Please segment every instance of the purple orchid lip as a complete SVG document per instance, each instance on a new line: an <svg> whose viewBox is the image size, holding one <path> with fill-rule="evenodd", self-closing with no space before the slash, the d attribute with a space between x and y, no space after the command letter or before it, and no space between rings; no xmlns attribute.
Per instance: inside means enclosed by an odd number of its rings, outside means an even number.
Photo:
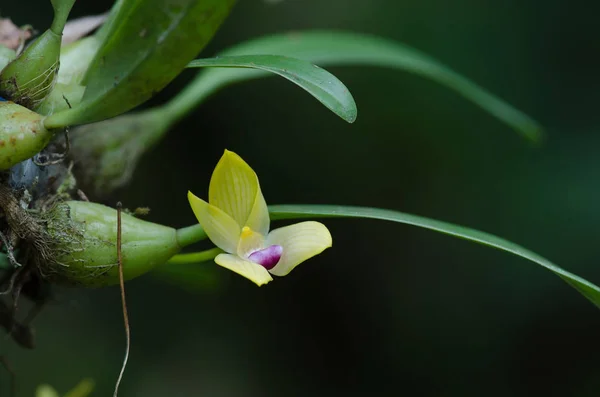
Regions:
<svg viewBox="0 0 600 397"><path fill-rule="evenodd" d="M261 265L268 270L272 269L279 261L282 255L283 251L283 247L279 245L272 245L264 249L256 251L249 255L248 259L253 262Z"/></svg>

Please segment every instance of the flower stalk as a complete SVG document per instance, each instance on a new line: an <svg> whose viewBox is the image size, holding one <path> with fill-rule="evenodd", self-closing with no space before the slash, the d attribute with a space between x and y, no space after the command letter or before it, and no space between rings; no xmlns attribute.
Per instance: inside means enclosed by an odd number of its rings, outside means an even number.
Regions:
<svg viewBox="0 0 600 397"><path fill-rule="evenodd" d="M170 259L167 263L170 265L174 265L195 264L202 263L207 261L214 260L215 257L224 252L224 251L219 248L214 248L204 251L191 253L177 254Z"/></svg>

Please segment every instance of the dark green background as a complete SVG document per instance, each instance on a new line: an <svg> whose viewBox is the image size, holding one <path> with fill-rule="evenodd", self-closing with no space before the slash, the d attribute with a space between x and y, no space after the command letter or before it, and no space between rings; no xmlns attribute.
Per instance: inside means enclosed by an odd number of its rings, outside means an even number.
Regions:
<svg viewBox="0 0 600 397"><path fill-rule="evenodd" d="M356 124L347 125L293 85L275 78L233 87L213 97L173 131L160 148L146 156L132 186L113 197L130 207L151 206L151 220L182 227L195 221L185 199L188 188L205 197L211 171L225 147L238 153L257 170L268 203L329 203L386 207L474 227L512 240L599 284L600 280L598 229L600 222L599 146L600 42L597 38L597 1L478 0L286 0L276 6L257 0L242 0L204 55L251 37L288 30L328 28L367 32L395 39L429 53L539 120L546 127L546 142L536 148L477 107L447 89L412 75L375 68L329 68L352 90L360 111ZM127 285L133 344L121 396L259 396L596 396L600 394L600 312L557 277L518 257L413 227L366 220L329 220L334 247L263 289L213 264L199 265L201 288L192 293L148 275ZM38 349L27 352L2 339L0 347L18 371L20 396L31 396L37 383L50 382L63 392L84 377L97 379L96 396L110 396L123 357L124 341L118 288L99 290L60 290L56 301L37 319ZM47 0L3 2L0 10L20 23L45 28L52 14ZM105 11L110 1L77 1L74 14ZM194 73L186 72L153 101L158 104L177 92ZM0 385L8 378L0 372Z"/></svg>

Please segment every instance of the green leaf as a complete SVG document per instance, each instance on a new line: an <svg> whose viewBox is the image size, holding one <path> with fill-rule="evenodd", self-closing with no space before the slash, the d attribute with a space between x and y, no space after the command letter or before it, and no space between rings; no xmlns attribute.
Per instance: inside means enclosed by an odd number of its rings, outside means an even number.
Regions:
<svg viewBox="0 0 600 397"><path fill-rule="evenodd" d="M288 57L271 55L250 55L246 56L230 56L206 59L199 59L191 62L187 67L216 67L235 68L256 69L276 74L285 78L301 87L313 96L329 109L346 121L350 123L355 121L357 114L357 109L354 100L346 86L333 75L325 70L308 62Z"/></svg>
<svg viewBox="0 0 600 397"><path fill-rule="evenodd" d="M99 33L104 40L89 68L84 81L87 86L82 102L74 109L56 113L46 119L46 125L50 128L89 123L109 118L125 112L147 100L177 76L186 65L209 41L228 14L235 0L123 0L116 5L106 28Z"/></svg>
<svg viewBox="0 0 600 397"><path fill-rule="evenodd" d="M125 0L116 0L113 5L106 20L94 35L97 41L103 45L116 30L123 18L127 16L131 9L137 5L137 1Z"/></svg>
<svg viewBox="0 0 600 397"><path fill-rule="evenodd" d="M465 227L391 210L373 208L327 205L275 205L269 207L272 220L307 218L330 217L370 218L407 224L428 229L458 237L511 253L538 264L554 273L592 302L596 306L600 308L600 288L586 280L563 269L541 256L514 243L487 233Z"/></svg>
<svg viewBox="0 0 600 397"><path fill-rule="evenodd" d="M413 48L391 40L369 35L330 31L313 31L274 35L256 39L235 46L220 54L225 56L238 55L267 54L281 55L303 59L322 66L337 65L359 65L385 67L407 71L435 81L454 90L513 128L532 141L538 141L541 137L541 129L538 123L520 111L439 62L435 59ZM179 94L170 107L181 117L195 106L217 90L229 84L265 76L267 74L249 70L230 70L216 69L203 72Z"/></svg>

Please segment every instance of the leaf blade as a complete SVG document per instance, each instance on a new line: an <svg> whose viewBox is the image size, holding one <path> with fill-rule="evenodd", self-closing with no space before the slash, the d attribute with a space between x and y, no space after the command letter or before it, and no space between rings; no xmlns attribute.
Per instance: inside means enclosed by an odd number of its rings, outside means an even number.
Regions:
<svg viewBox="0 0 600 397"><path fill-rule="evenodd" d="M272 220L325 217L336 218L365 218L383 220L411 225L435 231L461 238L514 254L537 264L551 271L593 303L596 307L600 308L600 287L572 273L565 270L543 257L521 246L491 234L473 229L398 211L365 207L326 205L274 205L269 207Z"/></svg>
<svg viewBox="0 0 600 397"><path fill-rule="evenodd" d="M313 31L309 32L298 32L268 36L255 39L242 43L222 52L223 56L239 55L268 54L287 56L306 60L321 66L373 66L397 69L416 74L447 86L509 126L533 142L539 142L543 134L540 125L533 119L483 88L445 66L434 58L403 44L376 36L338 31ZM199 103L218 90L230 84L267 76L263 73L254 73L248 70L216 70L202 72L180 94L182 98L176 103L181 104L187 103L188 110Z"/></svg>
<svg viewBox="0 0 600 397"><path fill-rule="evenodd" d="M292 82L305 90L329 109L346 121L350 123L355 121L357 114L356 104L348 89L342 82L329 72L317 66L305 61L288 57L272 55L242 55L240 56L229 56L195 60L189 63L187 67L211 67L253 69L276 74Z"/></svg>
<svg viewBox="0 0 600 397"><path fill-rule="evenodd" d="M45 124L53 128L93 122L109 118L125 112L144 102L174 79L210 40L231 9L235 0L121 0L115 7L114 15L99 34L103 42L89 68L84 79L87 86L82 102L73 109L58 113L49 117Z"/></svg>

